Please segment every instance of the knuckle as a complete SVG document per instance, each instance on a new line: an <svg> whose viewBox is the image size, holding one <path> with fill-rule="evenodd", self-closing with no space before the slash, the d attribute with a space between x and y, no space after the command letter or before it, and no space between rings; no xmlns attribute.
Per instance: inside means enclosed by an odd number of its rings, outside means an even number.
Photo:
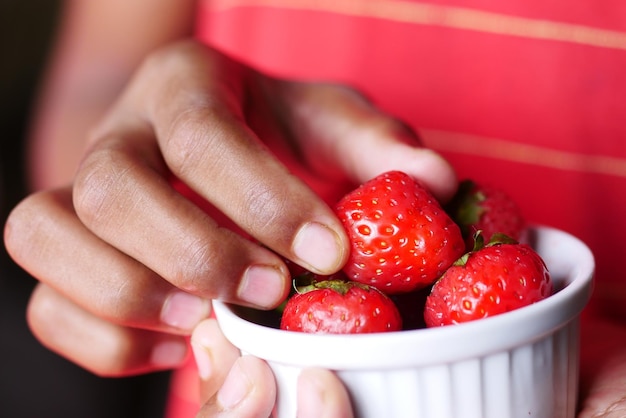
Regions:
<svg viewBox="0 0 626 418"><path fill-rule="evenodd" d="M43 249L47 235L48 226L57 222L50 208L51 201L52 197L51 192L38 192L27 197L18 204L9 214L5 223L4 232L4 239L5 247L10 256L18 263L23 264L28 260L33 260L32 253L33 246L38 246Z"/></svg>
<svg viewBox="0 0 626 418"><path fill-rule="evenodd" d="M172 122L167 133L164 135L164 157L172 171L180 175L184 174L187 169L197 166L204 150L202 149L207 141L210 141L212 137L207 127L206 120L204 120L197 109L187 109L186 111L179 114Z"/></svg>
<svg viewBox="0 0 626 418"><path fill-rule="evenodd" d="M164 158L172 171L183 178L190 176L200 168L205 171L211 172L216 170L221 159L226 158L226 151L225 140L230 137L232 133L227 131L230 124L227 120L232 116L227 115L227 110L216 103L211 103L209 99L205 99L201 105L195 105L180 113L172 122L163 139Z"/></svg>
<svg viewBox="0 0 626 418"><path fill-rule="evenodd" d="M398 119L393 118L382 114L377 115L377 116L369 118L367 122L367 128L375 135L382 137L393 137L409 135L415 135L408 125Z"/></svg>
<svg viewBox="0 0 626 418"><path fill-rule="evenodd" d="M166 266L168 279L172 283L177 287L189 293L202 294L208 294L208 296L213 297L212 283L214 278L220 275L221 267L223 260L227 257L223 247L221 248L210 240L195 239L180 247L180 253L171 259L171 263Z"/></svg>
<svg viewBox="0 0 626 418"><path fill-rule="evenodd" d="M86 225L95 225L106 223L113 211L123 212L124 206L128 204L130 194L125 183L129 176L130 166L126 161L124 154L114 147L108 147L95 150L84 161L76 176L73 188L73 203L78 216Z"/></svg>
<svg viewBox="0 0 626 418"><path fill-rule="evenodd" d="M57 311L55 306L46 299L38 296L38 293L42 293L36 290L28 304L26 317L29 327L37 339L41 341L45 345L50 345L50 341L54 339L50 332L55 329L55 326ZM37 289L42 288L39 285Z"/></svg>
<svg viewBox="0 0 626 418"><path fill-rule="evenodd" d="M145 295L150 294L154 295L165 292L158 288L164 286L165 282L146 268L141 270L130 269L122 269L116 273L112 271L107 280L107 286L102 286L98 288L91 299L89 308L91 312L100 317L121 325L145 327L153 326L159 305L157 299L145 299Z"/></svg>
<svg viewBox="0 0 626 418"><path fill-rule="evenodd" d="M276 236L282 236L283 229L290 225L289 220L289 210L292 206L283 195L270 188L257 185L259 187L253 188L247 192L244 199L245 217L245 223L250 230L257 231L265 231Z"/></svg>
<svg viewBox="0 0 626 418"><path fill-rule="evenodd" d="M5 247L9 253L14 259L19 258L25 243L29 241L32 234L33 226L33 221L38 222L40 218L29 216L30 209L35 203L35 195L31 195L19 203L9 214L6 220L4 228L4 239Z"/></svg>
<svg viewBox="0 0 626 418"><path fill-rule="evenodd" d="M176 43L163 46L152 51L144 57L139 66L137 73L140 79L147 79L153 81L162 81L165 74L175 74L181 70L181 66L187 61L188 48L180 43Z"/></svg>
<svg viewBox="0 0 626 418"><path fill-rule="evenodd" d="M190 56L195 53L199 46L196 42L186 40L169 43L153 50L145 57L139 70L148 71L153 71L161 74L164 68L170 68L173 66L177 66L171 70L173 70L180 65L185 64Z"/></svg>

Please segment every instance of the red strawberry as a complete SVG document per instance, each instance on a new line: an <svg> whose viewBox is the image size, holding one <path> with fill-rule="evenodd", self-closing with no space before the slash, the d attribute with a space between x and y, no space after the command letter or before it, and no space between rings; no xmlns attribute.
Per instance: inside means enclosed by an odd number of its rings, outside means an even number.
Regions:
<svg viewBox="0 0 626 418"><path fill-rule="evenodd" d="M387 294L394 294L410 292L431 285L464 251L464 242L459 228L453 221L427 189L406 174L398 171L391 171L383 174L367 182L344 197L336 206L336 213L346 229L351 243L351 252L344 270L351 280L374 286Z"/></svg>
<svg viewBox="0 0 626 418"><path fill-rule="evenodd" d="M390 299L376 288L353 282L338 280L328 280L314 283L301 290L288 300L283 312L280 329L310 333L347 334L397 331L402 329L402 320L396 307Z"/></svg>
<svg viewBox="0 0 626 418"><path fill-rule="evenodd" d="M475 250L468 253L455 262L434 285L431 293L427 299L424 313L426 325L430 327L461 323L504 313L539 301L549 296L552 292L552 283L547 267L539 255L530 246L497 236L490 244L481 248L480 236Z"/></svg>
<svg viewBox="0 0 626 418"><path fill-rule="evenodd" d="M282 302L275 310L281 315L284 310L287 303L291 297L299 292L303 292L311 288L312 285L317 282L328 281L349 281L346 275L342 270L330 275L323 275L311 272L287 259L284 259L293 279L293 285L290 293L287 299Z"/></svg>
<svg viewBox="0 0 626 418"><path fill-rule="evenodd" d="M470 180L465 180L460 183L458 192L446 208L456 223L460 225L463 235L466 240L467 251L473 248L473 235L480 230L485 240L489 241L494 234L499 233L504 234L516 240L521 240L526 229L526 222L517 203L513 200L503 191L495 187L477 183Z"/></svg>

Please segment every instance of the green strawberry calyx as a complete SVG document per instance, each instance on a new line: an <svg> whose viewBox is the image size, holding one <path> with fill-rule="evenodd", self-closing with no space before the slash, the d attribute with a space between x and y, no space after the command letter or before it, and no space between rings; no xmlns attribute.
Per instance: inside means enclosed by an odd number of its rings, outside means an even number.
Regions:
<svg viewBox="0 0 626 418"><path fill-rule="evenodd" d="M519 244L516 240L503 233L494 233L488 243L485 243L484 237L481 230L479 230L474 233L473 239L474 243L472 250L464 254L457 260L452 264L455 266L462 266L466 264L468 258L471 254L479 251L484 248L489 247L507 244L510 245Z"/></svg>
<svg viewBox="0 0 626 418"><path fill-rule="evenodd" d="M475 191L476 183L468 179L460 182L458 190L455 196L448 206L452 208L453 216L465 233L467 233L468 226L476 224L480 219L485 210L481 204L486 200L486 196L480 191Z"/></svg>
<svg viewBox="0 0 626 418"><path fill-rule="evenodd" d="M368 290L370 286L355 282L337 279L321 280L316 280L313 274L305 273L294 278L293 283L293 287L296 293L301 294L309 292L318 289L331 289L344 296L352 287L359 287L363 289Z"/></svg>

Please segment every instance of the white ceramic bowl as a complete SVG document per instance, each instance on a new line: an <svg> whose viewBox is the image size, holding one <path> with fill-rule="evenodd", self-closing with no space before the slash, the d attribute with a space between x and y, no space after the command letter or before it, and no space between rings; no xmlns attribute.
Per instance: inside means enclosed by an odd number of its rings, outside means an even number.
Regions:
<svg viewBox="0 0 626 418"><path fill-rule="evenodd" d="M594 266L593 255L584 243L567 233L547 227L535 227L530 232L531 243L545 261L555 283L555 294L536 304L502 315L454 326L377 334L345 335L317 335L283 331L256 324L238 316L239 309L219 302L214 303L215 313L225 336L244 352L266 359L277 378L278 394L276 413L277 418L296 417L296 381L301 368L313 366L335 370L350 391L358 418L574 418L577 397L579 362L579 315L591 295Z"/></svg>

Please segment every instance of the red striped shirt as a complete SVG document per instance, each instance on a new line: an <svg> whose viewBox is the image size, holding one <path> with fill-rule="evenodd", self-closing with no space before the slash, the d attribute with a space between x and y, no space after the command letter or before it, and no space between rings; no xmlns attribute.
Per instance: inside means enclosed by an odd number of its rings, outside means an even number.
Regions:
<svg viewBox="0 0 626 418"><path fill-rule="evenodd" d="M597 257L596 299L623 311L612 299L626 299L626 280L621 266L625 253L620 244L626 232L626 88L626 3L622 0L583 0L572 2L549 0L436 0L428 1L370 0L202 0L198 18L198 38L263 71L289 79L338 81L357 87L383 109L414 126L427 145L443 153L463 176L501 186L520 203L530 221L550 225L572 232L589 244Z"/></svg>

